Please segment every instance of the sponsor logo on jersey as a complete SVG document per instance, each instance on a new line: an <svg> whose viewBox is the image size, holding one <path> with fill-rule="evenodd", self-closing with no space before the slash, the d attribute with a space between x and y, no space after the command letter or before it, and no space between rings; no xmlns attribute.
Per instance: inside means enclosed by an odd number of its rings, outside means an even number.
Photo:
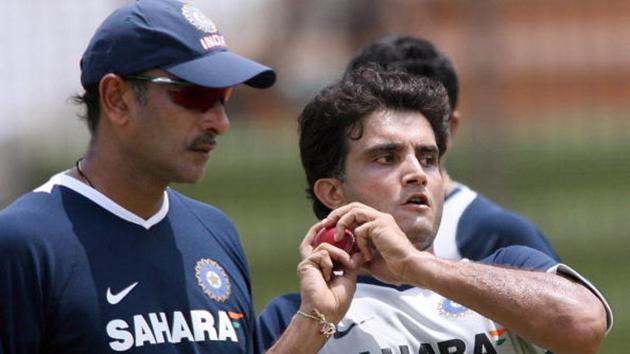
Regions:
<svg viewBox="0 0 630 354"><path fill-rule="evenodd" d="M451 300L447 299L442 299L438 305L438 311L443 317L450 318L454 318L466 316L470 311L469 309Z"/></svg>
<svg viewBox="0 0 630 354"><path fill-rule="evenodd" d="M462 353L485 354L497 354L496 350L488 336L484 333L477 333L474 339L473 348L467 348L466 342L460 339L455 338L438 342L433 345L426 343L421 343L418 353L421 354L441 354Z"/></svg>
<svg viewBox="0 0 630 354"><path fill-rule="evenodd" d="M356 322L354 320L350 319L344 319L337 327L337 329L333 336L336 339L340 339L344 337L356 326L358 326L370 320L376 318L374 317L369 317L369 318Z"/></svg>
<svg viewBox="0 0 630 354"><path fill-rule="evenodd" d="M211 299L222 302L226 301L230 297L231 291L231 283L224 269L216 261L209 259L202 259L197 262L195 269L195 275L199 285L202 289Z"/></svg>
<svg viewBox="0 0 630 354"><path fill-rule="evenodd" d="M243 318L243 314L227 311L218 311L214 314L206 310L192 310L188 312L177 311L167 314L163 312L133 315L132 320L114 319L108 322L106 326L106 332L110 339L109 346L114 351L126 351L132 348L164 343L197 342L211 341L224 342L240 342L236 331L241 325L239 320Z"/></svg>
<svg viewBox="0 0 630 354"><path fill-rule="evenodd" d="M136 282L121 290L118 292L114 293L112 292L110 287L107 288L106 297L107 302L112 305L115 305L122 301L124 297L126 297L133 289L139 282Z"/></svg>
<svg viewBox="0 0 630 354"><path fill-rule="evenodd" d="M408 354L416 353L421 354L461 354L465 353L480 354L498 354L489 337L484 333L479 333L475 335L472 347L467 346L466 341L456 338L431 343L423 342L416 344L418 345L401 344L396 347L388 347L380 348L380 352L366 351L358 352L358 354L380 353L381 354L391 354L395 353Z"/></svg>

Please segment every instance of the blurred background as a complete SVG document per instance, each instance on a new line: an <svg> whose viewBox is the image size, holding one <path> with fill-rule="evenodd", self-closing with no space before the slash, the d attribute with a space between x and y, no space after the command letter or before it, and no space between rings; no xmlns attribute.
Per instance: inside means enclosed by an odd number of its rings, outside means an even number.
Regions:
<svg viewBox="0 0 630 354"><path fill-rule="evenodd" d="M315 219L304 193L305 182L298 156L295 119L301 108L318 90L339 77L351 55L371 40L393 34L420 35L432 41L452 59L461 79L460 110L463 115L460 131L447 161L451 175L502 204L527 216L540 226L564 260L596 284L607 297L615 313L615 326L600 353L628 353L630 324L630 152L630 3L626 0L493 0L477 1L399 0L192 0L219 26L232 50L264 62L277 70L280 79L274 89L262 91L240 86L228 107L233 124L232 132L222 138L210 161L207 176L201 184L173 186L178 190L224 209L235 221L241 233L253 277L253 289L257 311L277 294L297 290L297 245ZM0 87L0 207L4 207L21 194L45 182L50 175L67 168L82 155L88 140L87 130L76 115L82 111L68 100L70 96L80 92L79 59L97 25L124 1L24 0L3 2L0 37L2 80Z"/></svg>

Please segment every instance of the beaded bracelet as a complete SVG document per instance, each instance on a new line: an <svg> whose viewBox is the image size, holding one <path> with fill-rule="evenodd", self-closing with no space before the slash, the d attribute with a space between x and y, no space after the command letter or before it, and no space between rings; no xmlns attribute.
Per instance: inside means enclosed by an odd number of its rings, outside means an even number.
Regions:
<svg viewBox="0 0 630 354"><path fill-rule="evenodd" d="M318 321L322 326L319 332L327 338L327 339L336 333L336 327L334 323L327 321L324 315L316 309L313 310L315 316L298 310L296 313L304 317Z"/></svg>

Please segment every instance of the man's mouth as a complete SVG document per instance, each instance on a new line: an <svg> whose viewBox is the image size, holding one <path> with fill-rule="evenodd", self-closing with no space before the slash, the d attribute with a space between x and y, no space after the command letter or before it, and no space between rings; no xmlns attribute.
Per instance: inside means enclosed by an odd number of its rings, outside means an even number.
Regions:
<svg viewBox="0 0 630 354"><path fill-rule="evenodd" d="M197 138L192 142L190 146L190 150L197 152L208 153L213 150L216 145L216 141L214 136L208 135L202 135Z"/></svg>
<svg viewBox="0 0 630 354"><path fill-rule="evenodd" d="M214 148L215 144L200 144L198 145L192 146L191 149L192 151L199 152L207 153L211 151Z"/></svg>
<svg viewBox="0 0 630 354"><path fill-rule="evenodd" d="M423 194L415 194L406 200L405 204L422 205L429 206L429 202L427 196Z"/></svg>

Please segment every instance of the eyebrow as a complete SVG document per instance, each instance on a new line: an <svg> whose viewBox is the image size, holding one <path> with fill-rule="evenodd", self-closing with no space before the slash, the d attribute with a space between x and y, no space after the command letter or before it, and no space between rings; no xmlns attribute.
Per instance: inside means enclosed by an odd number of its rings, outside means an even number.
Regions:
<svg viewBox="0 0 630 354"><path fill-rule="evenodd" d="M365 151L365 155L373 156L383 152L387 152L400 151L403 149L403 145L399 143L385 143L381 144L378 144L369 148Z"/></svg>
<svg viewBox="0 0 630 354"><path fill-rule="evenodd" d="M369 148L365 152L365 154L371 156L376 155L383 152L389 152L402 151L404 148L403 144L397 143L388 143L378 144ZM415 152L420 154L433 153L438 153L438 148L434 145L417 145L415 148Z"/></svg>
<svg viewBox="0 0 630 354"><path fill-rule="evenodd" d="M423 153L433 153L437 154L439 153L439 149L434 145L421 145L417 147L416 148L416 152Z"/></svg>

